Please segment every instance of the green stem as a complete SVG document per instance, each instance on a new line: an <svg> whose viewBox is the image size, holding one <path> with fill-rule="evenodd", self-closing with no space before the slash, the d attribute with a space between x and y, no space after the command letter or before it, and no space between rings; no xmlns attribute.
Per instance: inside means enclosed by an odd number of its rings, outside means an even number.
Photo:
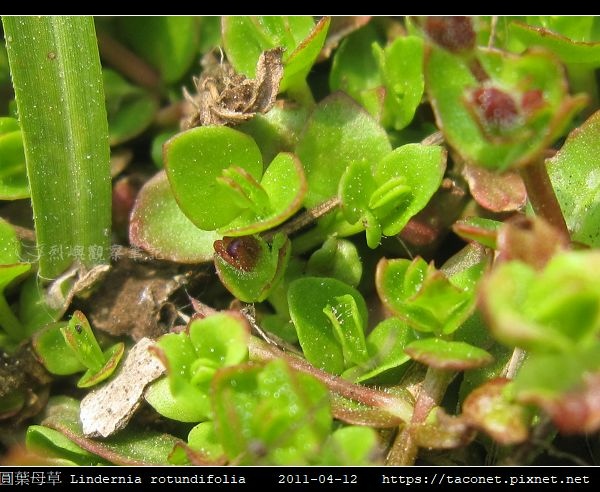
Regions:
<svg viewBox="0 0 600 492"><path fill-rule="evenodd" d="M524 182L529 200L536 214L544 219L562 233L568 241L571 238L559 203L550 180L544 160L541 159L520 169L520 174Z"/></svg>
<svg viewBox="0 0 600 492"><path fill-rule="evenodd" d="M424 422L433 408L439 405L444 395L449 384L452 380L456 373L433 368L429 367L424 380L422 383L415 405L413 414L409 425L403 426L395 439L391 449L386 459L386 464L393 466L406 466L413 465L417 457L418 451L418 446L413 435L413 429Z"/></svg>
<svg viewBox="0 0 600 492"><path fill-rule="evenodd" d="M0 294L0 324L4 329L7 335L16 342L18 342L22 340L24 336L24 329L23 327L8 304L3 294Z"/></svg>

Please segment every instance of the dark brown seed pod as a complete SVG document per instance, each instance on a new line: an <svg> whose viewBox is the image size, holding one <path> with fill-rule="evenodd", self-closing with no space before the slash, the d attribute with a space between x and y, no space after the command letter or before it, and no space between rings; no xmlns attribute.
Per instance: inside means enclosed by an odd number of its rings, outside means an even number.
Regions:
<svg viewBox="0 0 600 492"><path fill-rule="evenodd" d="M252 270L257 263L259 259L261 251L260 245L257 239L252 236L245 236L241 237L225 237L221 240L215 241L213 246L217 254L224 260L236 268L247 272Z"/></svg>

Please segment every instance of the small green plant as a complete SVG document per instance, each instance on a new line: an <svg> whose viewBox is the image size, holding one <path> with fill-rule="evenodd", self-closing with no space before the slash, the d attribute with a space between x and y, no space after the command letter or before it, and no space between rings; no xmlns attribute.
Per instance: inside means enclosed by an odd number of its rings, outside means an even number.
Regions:
<svg viewBox="0 0 600 492"><path fill-rule="evenodd" d="M597 395L600 378L599 190L600 117L596 71L600 64L599 20L591 17L486 17L330 18L257 16L251 17L3 18L4 43L0 48L0 158L0 418L7 465L23 459L54 465L282 465L541 464L597 462L596 445L563 451L563 436L600 430Z"/></svg>

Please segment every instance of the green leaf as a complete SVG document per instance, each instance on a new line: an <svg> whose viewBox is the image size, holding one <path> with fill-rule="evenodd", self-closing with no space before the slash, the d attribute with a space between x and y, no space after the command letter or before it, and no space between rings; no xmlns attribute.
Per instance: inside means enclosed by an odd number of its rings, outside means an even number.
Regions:
<svg viewBox="0 0 600 492"><path fill-rule="evenodd" d="M424 90L423 59L423 40L416 36L397 37L385 50L374 44L373 49L378 59L381 75L386 91L383 119L383 124L399 131L410 124L421 101Z"/></svg>
<svg viewBox="0 0 600 492"><path fill-rule="evenodd" d="M306 107L280 101L264 114L258 113L251 119L239 125L237 129L253 137L262 152L263 162L270 162L281 152L292 152L295 148L302 130L310 113Z"/></svg>
<svg viewBox="0 0 600 492"><path fill-rule="evenodd" d="M16 119L7 117L0 117L0 199L7 200L13 200L29 197L29 188L27 178L22 134L18 123Z"/></svg>
<svg viewBox="0 0 600 492"><path fill-rule="evenodd" d="M317 460L319 465L334 466L365 466L374 464L374 458L377 454L378 448L378 438L375 430L367 427L349 426L338 429L329 437L319 455Z"/></svg>
<svg viewBox="0 0 600 492"><path fill-rule="evenodd" d="M117 465L135 466L146 465L169 465L168 457L178 439L171 435L136 427L132 424L117 434L101 441L84 437L79 419L79 402L72 398L63 396L51 398L42 417L41 425L58 431L78 446L108 462Z"/></svg>
<svg viewBox="0 0 600 492"><path fill-rule="evenodd" d="M216 432L230 460L238 464L296 465L307 464L312 460L329 433L332 419L329 408L328 392L322 384L306 374L294 372L281 360L275 360L260 368L249 366L239 366L220 371L213 384L213 397Z"/></svg>
<svg viewBox="0 0 600 492"><path fill-rule="evenodd" d="M329 73L329 85L332 92L339 90L344 91L362 105L369 113L375 117L381 112L381 100L376 96L381 90L383 83L379 68L378 60L374 53L373 46L385 41L372 24L368 24L343 40L333 57L332 67Z"/></svg>
<svg viewBox="0 0 600 492"><path fill-rule="evenodd" d="M108 69L103 69L103 79L108 118L109 134L109 142L112 147L129 140L143 132L152 122L158 107L158 102L150 93L129 83L117 73Z"/></svg>
<svg viewBox="0 0 600 492"><path fill-rule="evenodd" d="M221 458L224 454L224 450L217 436L213 422L203 422L193 427L188 436L188 444L191 449L200 453L208 459L211 460L216 460Z"/></svg>
<svg viewBox="0 0 600 492"><path fill-rule="evenodd" d="M563 132L573 116L584 104L585 98L568 96L562 68L550 54L538 50L518 57L498 51L480 50L477 54L479 61L492 78L485 87L480 86L465 60L439 48L431 47L425 61L425 72L428 93L440 128L443 132L448 143L469 163L500 171L525 165L539 158L547 147ZM473 101L477 90L482 88L504 94L503 104L508 104L508 98L512 101L514 114L507 115L498 129L492 124L497 115L510 108L489 109L485 115L478 117L478 109ZM525 94L536 95L540 103L538 107L527 109ZM487 122L486 117L491 118L492 122Z"/></svg>
<svg viewBox="0 0 600 492"><path fill-rule="evenodd" d="M89 368L80 379L76 385L80 388L86 388L97 384L107 379L113 374L124 353L125 348L124 343L120 342L110 347L105 351L103 353L103 357L105 358L105 362L102 368L98 371Z"/></svg>
<svg viewBox="0 0 600 492"><path fill-rule="evenodd" d="M192 321L188 327L190 339L196 350L197 358L213 361L216 368L239 364L247 360L248 356L248 330L244 320L230 314L218 313L203 319Z"/></svg>
<svg viewBox="0 0 600 492"><path fill-rule="evenodd" d="M347 240L330 237L323 244L320 249L316 250L310 257L306 266L306 273L311 276L333 277L354 287L357 287L361 279L363 268L356 246Z"/></svg>
<svg viewBox="0 0 600 492"><path fill-rule="evenodd" d="M20 261L21 246L14 229L11 224L0 217L0 265L6 265L15 264Z"/></svg>
<svg viewBox="0 0 600 492"><path fill-rule="evenodd" d="M425 338L427 339L416 340L407 345L405 349L406 353L413 359L424 364L437 369L450 370L465 370L480 367L489 363L492 361L492 356L485 350L463 342L456 342L443 340L439 338Z"/></svg>
<svg viewBox="0 0 600 492"><path fill-rule="evenodd" d="M190 339L189 335L185 333L169 334L162 336L156 345L161 351L159 355L167 369L167 377L152 383L146 391L145 397L149 404L159 413L168 418L184 422L199 422L207 419L210 414L210 405L207 393L208 381L203 381L197 385L192 383L192 367L197 358L196 350Z"/></svg>
<svg viewBox="0 0 600 492"><path fill-rule="evenodd" d="M90 17L39 16L3 18L11 71L20 118L40 257L40 275L48 279L60 275L75 259L69 255L61 257L51 254L53 246L82 250L81 260L86 267L108 261L110 250L111 193L110 182L108 132L100 65L93 22Z"/></svg>
<svg viewBox="0 0 600 492"><path fill-rule="evenodd" d="M119 34L131 47L160 72L165 83L170 84L179 81L192 64L197 54L198 32L198 19L190 16L164 16L144 17L129 16L118 18Z"/></svg>
<svg viewBox="0 0 600 492"><path fill-rule="evenodd" d="M458 221L452 226L452 230L458 235L464 239L475 241L489 248L496 249L497 245L496 239L497 237L497 232L503 224L501 222L494 220L478 217L469 217Z"/></svg>
<svg viewBox="0 0 600 492"><path fill-rule="evenodd" d="M571 353L569 357L559 353L550 354L538 353L533 354L528 357L519 371L514 382L514 391L517 398L521 401L533 401L554 400L573 390L580 388L586 375L597 372L600 367L599 363L600 357L600 346L597 342L588 347L579 347Z"/></svg>
<svg viewBox="0 0 600 492"><path fill-rule="evenodd" d="M309 187L305 202L306 207L313 207L337 194L340 179L348 166L356 162L374 165L391 151L391 146L384 130L376 121L349 97L342 93L336 93L321 101L311 116L297 146L296 151L304 167Z"/></svg>
<svg viewBox="0 0 600 492"><path fill-rule="evenodd" d="M509 24L509 34L516 37L527 46L540 46L551 52L563 62L570 63L583 63L588 64L592 67L600 66L600 43L591 43L588 38L584 40L588 42L577 42L577 41L556 33L550 30L517 22L513 22ZM587 38L586 34L586 29L581 28L579 24L573 34ZM589 25L591 18L583 19ZM589 33L591 25L587 29Z"/></svg>
<svg viewBox="0 0 600 492"><path fill-rule="evenodd" d="M89 452L76 444L62 433L47 427L38 425L30 425L27 430L26 439L26 445L28 450L40 455L47 456L54 456L61 459L68 460L70 464L81 466L91 466L108 464L108 462Z"/></svg>
<svg viewBox="0 0 600 492"><path fill-rule="evenodd" d="M336 298L351 296L355 304L352 320L338 320L343 338L348 334L356 334L356 330L365 328L367 321L367 311L365 302L360 293L350 286L332 278L305 277L294 281L290 285L288 291L288 300L291 318L296 327L299 341L306 359L314 365L333 374L341 374L346 367L343 350L330 319L323 310L328 306L333 306L337 304Z"/></svg>
<svg viewBox="0 0 600 492"><path fill-rule="evenodd" d="M130 216L130 223L129 236L131 244L142 248L159 258L163 258L180 263L199 263L212 261L214 253L213 242L223 237L214 231L204 231L198 228L186 217L177 204L164 171L159 173L146 183L138 194Z"/></svg>
<svg viewBox="0 0 600 492"><path fill-rule="evenodd" d="M600 179L600 171L595 160L590 158L600 152L600 142L597 137L600 130L600 112L596 112L584 123L570 134L559 152L552 158L548 160L548 172L573 240L587 244L593 247L600 247Z"/></svg>
<svg viewBox="0 0 600 492"><path fill-rule="evenodd" d="M71 347L67 344L60 328L67 326L68 322L58 322L51 324L33 335L32 344L33 348L37 356L41 361L44 366L50 373L58 375L68 375L77 373L85 370L86 368L76 356Z"/></svg>
<svg viewBox="0 0 600 492"><path fill-rule="evenodd" d="M95 372L99 372L104 367L105 359L101 349L91 329L89 322L83 313L76 311L66 326L60 329L67 344L73 351L78 360L87 368Z"/></svg>
<svg viewBox="0 0 600 492"><path fill-rule="evenodd" d="M32 276L24 282L20 289L19 306L18 316L22 323L25 332L29 337L46 325L53 322L58 321L61 314L61 308L51 308L46 301L46 293L44 289L40 284L38 279Z"/></svg>
<svg viewBox="0 0 600 492"><path fill-rule="evenodd" d="M378 324L371 332L368 336L366 341L368 351L370 358L365 364L348 370L343 374L345 378L353 380L358 383L366 381L387 371L399 367L411 359L404 350L407 345L414 340L415 336L413 330L409 328L407 324L398 318L392 317L386 319Z"/></svg>
<svg viewBox="0 0 600 492"><path fill-rule="evenodd" d="M174 195L182 211L199 229L212 230L230 223L243 209L230 200L224 200L224 185L218 184L216 180L224 170L233 165L243 168L254 180L260 180L262 173L262 160L259 149L251 137L227 127L198 127L179 134L168 141L164 147L164 156L167 173Z"/></svg>
<svg viewBox="0 0 600 492"><path fill-rule="evenodd" d="M541 272L523 263L515 261L504 264L495 269L482 286L481 302L492 332L497 339L510 346L517 346L530 350L545 352L571 353L578 346L587 346L595 340L600 329L600 288L595 273L600 264L600 256L597 251L579 251L556 254Z"/></svg>
<svg viewBox="0 0 600 492"><path fill-rule="evenodd" d="M316 25L311 17L303 16L286 17L280 16L233 16L222 18L222 39L227 57L236 70L251 78L255 78L255 67L261 53L266 50L280 46L285 47L284 62L284 75L280 85L280 93L303 83L323 45L329 24L329 19L323 19Z"/></svg>
<svg viewBox="0 0 600 492"><path fill-rule="evenodd" d="M254 234L273 228L282 223L300 209L307 190L307 184L302 165L294 154L286 153L279 153L266 170L259 185L266 195L267 209L259 213L250 209L219 230L223 235L232 236L238 236Z"/></svg>
<svg viewBox="0 0 600 492"><path fill-rule="evenodd" d="M284 274L290 255L290 241L283 234L276 234L270 246L259 236L247 236L240 238L227 238L223 241L217 241L215 245L216 253L214 258L218 275L225 287L239 299L245 302L259 302L267 298Z"/></svg>
<svg viewBox="0 0 600 492"><path fill-rule="evenodd" d="M428 265L422 258L417 258L413 261L404 259L390 260L382 259L378 266L376 280L377 289L380 297L385 304L395 315L404 320L417 331L432 332L438 335L453 333L470 314L474 307L474 292L470 289L464 289L455 285L441 272L436 270L433 265Z"/></svg>
<svg viewBox="0 0 600 492"><path fill-rule="evenodd" d="M383 234L389 236L393 236L402 230L408 221L426 206L440 185L446 168L446 152L442 147L417 144L408 144L396 149L385 157L374 166L374 173L375 179L379 186L398 178L403 178L411 191L411 199L405 206L401 206L382 220Z"/></svg>
<svg viewBox="0 0 600 492"><path fill-rule="evenodd" d="M366 362L368 356L364 332L364 324L359 311L356 301L352 295L347 294L334 298L333 304L328 304L323 308L323 312L329 320L334 331L334 334L341 346L346 366L353 364L360 364Z"/></svg>

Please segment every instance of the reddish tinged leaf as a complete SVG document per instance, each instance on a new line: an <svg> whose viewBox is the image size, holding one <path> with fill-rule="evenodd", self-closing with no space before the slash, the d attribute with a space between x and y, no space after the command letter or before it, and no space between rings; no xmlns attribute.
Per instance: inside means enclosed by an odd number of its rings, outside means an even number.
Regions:
<svg viewBox="0 0 600 492"><path fill-rule="evenodd" d="M501 174L491 171L479 166L465 164L462 173L469 185L471 194L478 204L487 209L494 212L507 212L519 210L525 206L527 198L526 189L524 184L520 176L517 172L509 171Z"/></svg>
<svg viewBox="0 0 600 492"><path fill-rule="evenodd" d="M484 384L470 393L463 403L463 417L470 425L487 433L498 443L504 445L517 444L523 442L528 438L529 430L529 418L524 407L509 401L503 396L504 387L511 382L505 378L496 378Z"/></svg>
<svg viewBox="0 0 600 492"><path fill-rule="evenodd" d="M451 52L455 53L466 52L475 49L476 37L471 18L463 16L440 16L438 17L427 17L424 23L424 29L428 36L437 44Z"/></svg>
<svg viewBox="0 0 600 492"><path fill-rule="evenodd" d="M562 234L540 217L527 217L518 215L508 220L499 228L497 236L497 249L499 253L499 259L504 261L519 260L524 262L539 270L543 269L549 260L557 253L568 248L569 244Z"/></svg>
<svg viewBox="0 0 600 492"><path fill-rule="evenodd" d="M551 417L554 423L560 431L567 434L588 433L597 432L600 428L600 374L596 373L585 377L583 387L564 394L559 399L545 399L540 396L527 398L527 403L535 403L544 409Z"/></svg>
<svg viewBox="0 0 600 492"><path fill-rule="evenodd" d="M419 446L431 449L453 449L468 445L475 437L476 433L461 417L451 416L445 413L441 408L436 408L433 422L427 421L416 426L411 430Z"/></svg>
<svg viewBox="0 0 600 492"><path fill-rule="evenodd" d="M438 338L427 338L411 342L404 350L412 359L434 368L444 370L454 370L458 371L476 368L489 364L492 360L492 356L484 350L463 342L458 342L448 341Z"/></svg>

